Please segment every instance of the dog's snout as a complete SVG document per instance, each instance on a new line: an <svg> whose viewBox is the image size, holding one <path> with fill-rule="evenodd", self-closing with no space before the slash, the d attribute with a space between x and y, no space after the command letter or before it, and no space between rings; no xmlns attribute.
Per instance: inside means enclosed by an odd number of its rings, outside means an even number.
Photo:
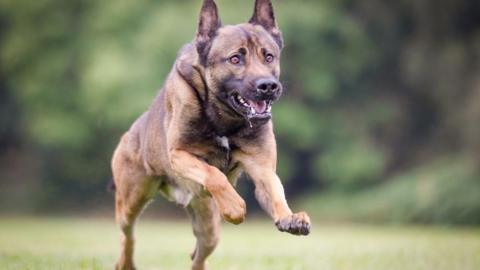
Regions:
<svg viewBox="0 0 480 270"><path fill-rule="evenodd" d="M278 81L270 79L259 79L256 84L257 90L258 92L271 95L275 94L279 91L280 87L280 85Z"/></svg>

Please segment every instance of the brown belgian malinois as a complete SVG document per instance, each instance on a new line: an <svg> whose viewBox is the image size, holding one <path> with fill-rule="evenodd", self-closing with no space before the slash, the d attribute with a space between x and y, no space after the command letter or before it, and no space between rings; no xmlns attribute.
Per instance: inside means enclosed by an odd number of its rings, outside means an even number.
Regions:
<svg viewBox="0 0 480 270"><path fill-rule="evenodd" d="M193 42L183 47L162 89L147 112L137 119L121 139L112 159L112 167L115 186L116 218L122 233L122 250L116 269L133 270L134 222L146 204L158 193L187 208L192 218L193 228L197 241L192 257L193 263L192 270L206 270L206 258L211 254L218 242L221 218L236 225L243 222L246 212L246 204L233 187L242 172L246 173L256 186L256 197L263 208L273 219L278 229L297 235L307 235L310 231L310 220L305 212L293 214L286 202L282 185L276 173L276 147L271 118L271 106L282 94L282 86L279 81L280 67L280 55L283 44L282 35L276 24L271 0L256 0L253 16L248 23L222 26L214 0L204 0L200 15L197 34Z"/></svg>

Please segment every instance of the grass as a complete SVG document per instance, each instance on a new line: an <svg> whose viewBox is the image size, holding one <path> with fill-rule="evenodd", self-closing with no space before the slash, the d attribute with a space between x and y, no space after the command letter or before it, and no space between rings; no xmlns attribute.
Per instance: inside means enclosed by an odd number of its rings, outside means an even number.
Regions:
<svg viewBox="0 0 480 270"><path fill-rule="evenodd" d="M480 269L480 229L433 228L429 227L395 227L316 224L311 235L307 237L297 237L278 232L269 222L247 220L246 224L238 226L223 224L221 243L210 260L210 270L318 270L322 269L349 270L365 269L398 270L430 269L441 270L469 270ZM0 269L6 270L15 269L23 270L34 269L112 269L119 251L118 232L113 222L109 220L86 219L50 218L35 219L31 218L0 218ZM148 220L141 220L138 226L136 258L138 269L184 270L189 269L189 254L192 249L194 241L188 222L167 222Z"/></svg>

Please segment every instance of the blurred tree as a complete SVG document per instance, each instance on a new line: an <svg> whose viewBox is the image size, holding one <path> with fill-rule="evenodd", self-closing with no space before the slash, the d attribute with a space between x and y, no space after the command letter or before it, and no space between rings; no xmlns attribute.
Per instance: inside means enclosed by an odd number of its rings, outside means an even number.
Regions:
<svg viewBox="0 0 480 270"><path fill-rule="evenodd" d="M285 96L274 108L274 120L279 146L279 170L290 197L304 197L308 190L314 212L321 194L347 194L348 198L360 198L354 204L364 207L364 216L370 219L433 222L480 223L479 197L480 111L480 3L474 0L380 1L323 0L279 1L275 2L279 22L284 34L286 47L282 61ZM110 201L104 190L110 176L109 159L118 139L136 117L148 107L171 67L178 49L193 38L200 1L137 1L45 0L32 2L23 0L0 0L0 162L0 209L12 211L50 211L88 206L94 209ZM224 23L244 22L251 14L253 4L232 0L218 0ZM385 209L369 206L385 202L380 194L388 194L390 201ZM469 214L458 215L460 208ZM429 174L429 185L424 179Z"/></svg>

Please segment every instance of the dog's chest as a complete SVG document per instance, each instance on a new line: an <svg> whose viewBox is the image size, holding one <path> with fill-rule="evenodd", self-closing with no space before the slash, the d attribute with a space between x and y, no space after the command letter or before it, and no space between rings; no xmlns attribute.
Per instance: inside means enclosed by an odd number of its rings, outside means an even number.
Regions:
<svg viewBox="0 0 480 270"><path fill-rule="evenodd" d="M217 144L217 146L218 146L226 151L230 151L230 146L229 139L226 137L225 136L221 137L217 136L216 138L215 136L215 140Z"/></svg>
<svg viewBox="0 0 480 270"><path fill-rule="evenodd" d="M232 161L232 146L228 138L224 137L217 136L212 138L209 149L204 158L208 164L216 167L224 173L228 173L234 165Z"/></svg>

